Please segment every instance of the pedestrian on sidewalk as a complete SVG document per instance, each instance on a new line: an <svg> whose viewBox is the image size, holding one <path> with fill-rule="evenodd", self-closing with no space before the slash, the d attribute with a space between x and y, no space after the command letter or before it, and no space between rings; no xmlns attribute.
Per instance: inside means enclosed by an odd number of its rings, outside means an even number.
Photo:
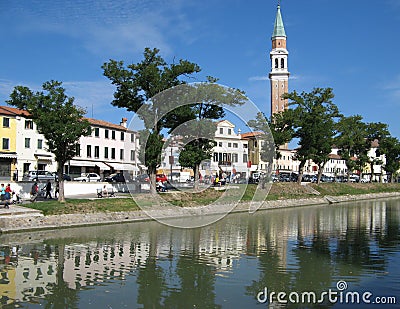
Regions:
<svg viewBox="0 0 400 309"><path fill-rule="evenodd" d="M46 194L45 196L46 200L48 196L51 200L52 199L51 192L52 188L50 180L49 179L46 185Z"/></svg>

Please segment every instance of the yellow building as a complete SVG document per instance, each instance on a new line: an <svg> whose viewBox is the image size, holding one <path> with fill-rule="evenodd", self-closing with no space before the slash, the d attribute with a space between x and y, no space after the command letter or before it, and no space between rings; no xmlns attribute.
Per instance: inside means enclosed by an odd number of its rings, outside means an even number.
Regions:
<svg viewBox="0 0 400 309"><path fill-rule="evenodd" d="M0 179L5 181L12 180L16 169L17 156L16 149L17 124L16 115L8 110L0 106L0 172Z"/></svg>

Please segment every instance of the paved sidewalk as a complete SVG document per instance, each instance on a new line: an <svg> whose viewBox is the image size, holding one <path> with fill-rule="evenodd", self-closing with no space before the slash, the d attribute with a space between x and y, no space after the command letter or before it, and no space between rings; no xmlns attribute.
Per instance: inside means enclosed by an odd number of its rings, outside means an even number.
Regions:
<svg viewBox="0 0 400 309"><path fill-rule="evenodd" d="M15 205L11 204L9 209L5 208L0 208L0 218L20 216L43 216L41 212L38 210L25 207L24 207L20 205Z"/></svg>

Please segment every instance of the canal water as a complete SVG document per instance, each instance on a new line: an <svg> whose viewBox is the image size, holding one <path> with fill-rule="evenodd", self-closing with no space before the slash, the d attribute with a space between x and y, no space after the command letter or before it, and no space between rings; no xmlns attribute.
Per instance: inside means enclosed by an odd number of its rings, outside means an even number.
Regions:
<svg viewBox="0 0 400 309"><path fill-rule="evenodd" d="M317 206L265 211L259 211L254 214L233 214L210 226L189 230L172 228L152 221L137 223L0 235L0 308L229 308L400 308L400 198L324 206Z"/></svg>

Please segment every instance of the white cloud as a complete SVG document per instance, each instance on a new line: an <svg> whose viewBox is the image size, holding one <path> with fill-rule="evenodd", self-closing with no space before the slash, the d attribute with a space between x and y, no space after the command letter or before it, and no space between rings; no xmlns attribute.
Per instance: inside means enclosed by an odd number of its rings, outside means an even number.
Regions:
<svg viewBox="0 0 400 309"><path fill-rule="evenodd" d="M250 77L249 80L250 81L265 81L269 80L269 77L267 76L252 76L254 77Z"/></svg>
<svg viewBox="0 0 400 309"><path fill-rule="evenodd" d="M191 22L183 12L184 7L191 4L185 1L145 0L123 0L119 1L105 0L77 0L70 3L62 0L55 0L51 2L33 1L25 6L19 3L7 7L8 14L14 14L23 18L24 22L17 25L20 32L44 32L57 33L78 39L85 48L95 54L119 55L129 52L130 54L143 51L144 47L158 47L166 54L172 54L173 46L169 43L171 37L178 37L188 42L195 40L195 36L190 33L193 29Z"/></svg>

